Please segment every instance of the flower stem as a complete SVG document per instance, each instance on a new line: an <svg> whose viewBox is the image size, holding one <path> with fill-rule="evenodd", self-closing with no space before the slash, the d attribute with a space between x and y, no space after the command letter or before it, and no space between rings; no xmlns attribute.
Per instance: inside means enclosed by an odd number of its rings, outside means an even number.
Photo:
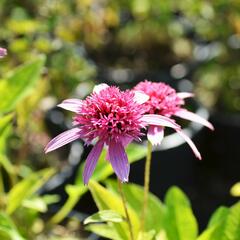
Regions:
<svg viewBox="0 0 240 240"><path fill-rule="evenodd" d="M122 201L126 217L126 219L129 229L130 235L130 239L133 240L134 240L132 228L132 226L129 215L128 211L127 206L126 198L125 198L122 186L122 183L119 179L118 181L118 185L119 191Z"/></svg>
<svg viewBox="0 0 240 240"><path fill-rule="evenodd" d="M147 153L145 166L144 179L144 188L143 205L142 211L141 224L141 231L144 232L145 224L146 213L148 205L148 196L149 192L150 174L151 161L152 155L152 145L149 140L148 142L147 151Z"/></svg>

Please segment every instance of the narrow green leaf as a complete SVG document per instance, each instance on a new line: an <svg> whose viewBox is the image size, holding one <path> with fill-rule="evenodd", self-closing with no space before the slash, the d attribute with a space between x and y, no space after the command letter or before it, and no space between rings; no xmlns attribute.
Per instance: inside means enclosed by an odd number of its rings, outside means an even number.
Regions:
<svg viewBox="0 0 240 240"><path fill-rule="evenodd" d="M120 222L124 221L123 217L117 212L116 212L112 210L104 210L96 213L91 216L90 216L84 220L84 224L94 223L107 222Z"/></svg>
<svg viewBox="0 0 240 240"><path fill-rule="evenodd" d="M1 239L6 240L24 240L24 238L20 235L11 219L5 213L1 212L0 213L0 235Z"/></svg>
<svg viewBox="0 0 240 240"><path fill-rule="evenodd" d="M45 57L42 56L37 59L29 63L23 65L10 72L6 78L0 81L0 113L7 112L12 110L15 108L19 101L23 99L30 92L34 85L37 80L39 79L41 71L45 61Z"/></svg>
<svg viewBox="0 0 240 240"><path fill-rule="evenodd" d="M240 238L240 203L238 203L229 208L229 209L225 207L221 207L215 211L215 212L211 218L207 229L201 234L197 240L239 240Z"/></svg>
<svg viewBox="0 0 240 240"><path fill-rule="evenodd" d="M33 197L35 198L25 199L23 200L22 205L23 207L35 210L39 212L42 212L43 213L47 211L47 206L45 202L39 197Z"/></svg>
<svg viewBox="0 0 240 240"><path fill-rule="evenodd" d="M148 207L146 213L145 226L145 230L147 231L154 230L157 232L159 232L163 226L162 221L163 221L164 213L164 208L162 203L156 196L151 193L149 193L148 202ZM144 191L142 186L137 185L135 184L129 183L123 185L123 190L127 201L133 210L134 209L140 219L142 217L141 215L143 200ZM117 182L113 180L107 180L106 183L108 189L110 189L116 193L118 192L117 186Z"/></svg>
<svg viewBox="0 0 240 240"><path fill-rule="evenodd" d="M214 226L218 224L225 219L228 215L230 211L230 209L226 207L219 207L212 215L209 221L208 226L209 227L210 227Z"/></svg>
<svg viewBox="0 0 240 240"><path fill-rule="evenodd" d="M96 204L100 211L101 210L113 210L118 212L118 213L126 218L125 213L123 206L123 204L119 196L111 191L106 189L96 182L90 180L89 187L92 195ZM139 230L140 224L139 219L137 215L133 209L128 205L128 209L129 215L133 230L134 235L136 236ZM129 229L127 223L123 222L119 223L113 223L113 227L114 226L116 230L123 239L128 239L129 237Z"/></svg>
<svg viewBox="0 0 240 240"><path fill-rule="evenodd" d="M30 176L29 176L18 183L12 188L8 195L8 199L7 212L9 214L11 214L22 204L23 200L27 199L35 193L40 187L44 185L49 178L53 175L55 171L52 169L45 169L38 172L30 174Z"/></svg>
<svg viewBox="0 0 240 240"><path fill-rule="evenodd" d="M138 235L137 240L153 240L156 233L153 229L152 231L146 232L140 232Z"/></svg>
<svg viewBox="0 0 240 240"><path fill-rule="evenodd" d="M90 231L96 234L105 238L108 238L114 240L126 240L126 238L122 238L117 232L111 224L110 225L104 224L91 224L86 227L86 230Z"/></svg>
<svg viewBox="0 0 240 240"><path fill-rule="evenodd" d="M165 200L166 208L167 208L166 215L164 222L165 227L168 239L171 240L195 240L197 236L198 232L198 230L197 223L192 211L189 201L185 195L180 189L176 187L172 187L167 193Z"/></svg>

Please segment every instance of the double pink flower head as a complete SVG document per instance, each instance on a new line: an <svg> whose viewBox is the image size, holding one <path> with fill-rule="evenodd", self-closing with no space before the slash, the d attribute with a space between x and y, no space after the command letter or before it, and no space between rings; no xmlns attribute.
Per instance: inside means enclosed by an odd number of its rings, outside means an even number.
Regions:
<svg viewBox="0 0 240 240"><path fill-rule="evenodd" d="M133 90L122 91L115 87L111 87L105 84L101 84L95 87L92 94L84 100L74 99L67 99L57 106L76 113L73 119L73 129L64 132L51 140L45 148L45 153L50 152L62 146L79 138L83 139L87 145L96 142L86 160L83 176L84 184L87 184L94 170L104 145L107 146L107 159L111 164L118 178L123 182L128 182L130 167L125 149L126 146L134 140L140 141L143 134L141 130L148 127L148 131L147 135L150 142L154 145L160 144L163 137L164 126L172 128L180 134L187 142L193 150L196 156L201 159L200 154L191 139L182 132L180 127L174 120L170 118L173 115L198 122L212 129L212 125L208 122L195 114L181 108L184 103L184 98L192 96L190 93L176 93L174 89L163 83L154 83L147 81L139 83Z"/></svg>

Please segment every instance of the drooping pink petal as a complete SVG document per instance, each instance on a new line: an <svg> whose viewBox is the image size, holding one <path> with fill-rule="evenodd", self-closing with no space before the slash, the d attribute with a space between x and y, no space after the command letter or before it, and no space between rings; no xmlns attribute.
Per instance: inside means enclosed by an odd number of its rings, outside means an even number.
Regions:
<svg viewBox="0 0 240 240"><path fill-rule="evenodd" d="M145 115L140 119L144 122L145 122L150 125L163 126L172 128L176 129L180 129L180 126L174 122L175 121L167 117L159 115L151 114L147 114Z"/></svg>
<svg viewBox="0 0 240 240"><path fill-rule="evenodd" d="M83 178L85 186L88 182L96 166L96 164L102 151L104 144L104 142L102 141L98 141L94 147L93 147L86 160L85 167L84 166Z"/></svg>
<svg viewBox="0 0 240 240"><path fill-rule="evenodd" d="M141 91L134 91L134 98L135 102L139 103L137 104L142 104L148 101L149 100L149 96L143 92Z"/></svg>
<svg viewBox="0 0 240 240"><path fill-rule="evenodd" d="M100 91L109 87L107 84L103 83L101 84L99 84L94 87L93 90L94 93L99 93Z"/></svg>
<svg viewBox="0 0 240 240"><path fill-rule="evenodd" d="M44 150L46 154L47 153L50 152L67 144L79 138L80 138L80 130L77 128L73 128L73 129L66 131L60 134L51 140L47 145Z"/></svg>
<svg viewBox="0 0 240 240"><path fill-rule="evenodd" d="M180 97L182 99L193 97L194 97L194 94L189 92L179 92L177 93L176 93L178 97Z"/></svg>
<svg viewBox="0 0 240 240"><path fill-rule="evenodd" d="M149 125L147 136L148 140L150 141L153 146L155 146L160 145L163 139L164 135L164 127L157 126L151 125L150 127Z"/></svg>
<svg viewBox="0 0 240 240"><path fill-rule="evenodd" d="M67 99L65 100L61 103L57 105L57 106L70 111L77 113L79 113L81 109L82 101L78 99Z"/></svg>
<svg viewBox="0 0 240 240"><path fill-rule="evenodd" d="M127 182L128 180L130 168L130 164L129 166L127 155L122 144L118 142L112 141L111 141L109 145L109 159L114 170L119 179L123 182Z"/></svg>
<svg viewBox="0 0 240 240"><path fill-rule="evenodd" d="M184 109L182 109L178 110L175 114L175 116L177 116L181 118L195 122L196 122L205 126L212 130L214 130L214 128L212 124L203 118L194 113Z"/></svg>
<svg viewBox="0 0 240 240"><path fill-rule="evenodd" d="M191 139L181 130L176 130L176 131L188 144L191 148L197 158L201 160L201 158L202 160L201 155L197 148Z"/></svg>
<svg viewBox="0 0 240 240"><path fill-rule="evenodd" d="M7 54L7 50L5 48L1 48L0 46L0 58L2 58L6 56Z"/></svg>

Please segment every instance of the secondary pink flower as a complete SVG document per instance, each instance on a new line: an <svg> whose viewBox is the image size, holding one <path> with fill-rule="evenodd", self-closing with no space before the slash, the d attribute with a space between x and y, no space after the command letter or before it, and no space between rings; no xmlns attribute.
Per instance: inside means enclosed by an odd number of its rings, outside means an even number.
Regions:
<svg viewBox="0 0 240 240"><path fill-rule="evenodd" d="M6 56L7 54L7 50L5 48L1 48L0 46L0 58L2 58Z"/></svg>
<svg viewBox="0 0 240 240"><path fill-rule="evenodd" d="M144 104L145 110L146 108L146 113L160 115L171 118L169 117L175 116L192 121L199 123L213 130L214 129L211 123L196 114L185 109L182 107L185 103L184 99L194 95L190 93L184 92L177 93L173 88L168 85L164 83L160 83L152 82L145 80L144 82L140 82L134 89L135 90L143 92L150 97ZM158 126L152 123L148 130L148 140L154 145L160 145L164 135L164 127ZM179 129L175 129L185 140L190 146L195 154L197 158L201 159L201 155L192 141L192 140Z"/></svg>
<svg viewBox="0 0 240 240"><path fill-rule="evenodd" d="M83 175L84 183L87 184L95 168L97 162L104 146L107 145L108 149L107 158L110 162L118 178L123 182L128 181L129 172L130 168L124 147L134 140L139 140L142 135L141 129L153 121L155 125L166 126L179 129L179 127L175 122L170 119L152 114L144 115L145 111L143 104L149 98L144 94L139 92L135 93L131 91L121 91L116 87L110 87L105 84L100 84L95 88L93 93L84 100L72 99L65 100L60 104L58 106L76 113L73 123L75 128L62 133L50 141L46 147L44 152L50 152L62 146L79 138L84 139L87 144L91 144L94 140L96 143L87 157Z"/></svg>

